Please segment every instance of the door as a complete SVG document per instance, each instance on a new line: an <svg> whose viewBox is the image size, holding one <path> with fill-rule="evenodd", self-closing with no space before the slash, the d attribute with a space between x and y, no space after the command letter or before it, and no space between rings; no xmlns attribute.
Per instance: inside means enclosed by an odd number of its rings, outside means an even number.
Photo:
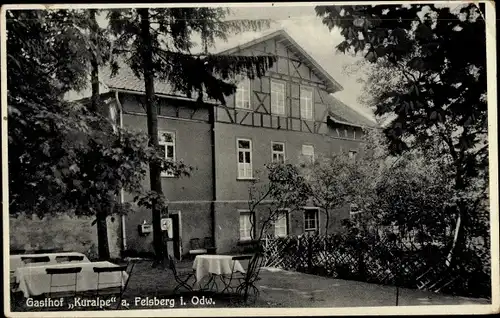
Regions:
<svg viewBox="0 0 500 318"><path fill-rule="evenodd" d="M180 241L180 221L179 214L171 214L170 216L172 219L173 236L172 239L173 243L174 257L179 260L181 258L180 249L181 248Z"/></svg>

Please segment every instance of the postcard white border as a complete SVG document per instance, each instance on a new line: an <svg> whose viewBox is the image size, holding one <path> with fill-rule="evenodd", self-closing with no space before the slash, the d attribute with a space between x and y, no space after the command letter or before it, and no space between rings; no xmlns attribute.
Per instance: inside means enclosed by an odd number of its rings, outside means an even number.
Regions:
<svg viewBox="0 0 500 318"><path fill-rule="evenodd" d="M390 315L455 314L485 314L500 312L499 299L500 285L499 256L498 173L497 97L496 38L496 20L493 1L473 1L477 3L484 3L486 8L486 25L488 112L490 188L490 207L492 303L485 305L444 305L385 307L308 308L233 308L175 309L100 311L23 312L10 312L10 301L9 284L4 284L4 294L5 314L9 317L60 317L64 316L81 317L131 317L147 315L153 317L186 316L208 316L212 317L223 316L291 316L305 315L309 316L328 315L354 315L367 314ZM346 2L336 2L240 3L190 3L162 4L156 3L146 4L77 4L21 5L3 5L1 12L1 87L2 147L2 167L3 215L4 251L9 251L9 235L8 191L7 120L6 31L5 11L15 9L63 9L67 8L78 9L102 8L181 7L211 6L220 7L268 7L272 6L287 7L326 5L356 5L383 4L408 4L429 3L430 1L368 1ZM4 254L4 282L10 281L8 253ZM450 1L432 1L433 3L450 4ZM456 3L470 3L470 1L452 1Z"/></svg>

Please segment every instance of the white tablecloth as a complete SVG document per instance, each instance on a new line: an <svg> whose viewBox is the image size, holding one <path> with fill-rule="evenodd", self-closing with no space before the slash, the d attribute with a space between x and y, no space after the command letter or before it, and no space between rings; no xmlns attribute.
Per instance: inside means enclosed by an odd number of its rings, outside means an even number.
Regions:
<svg viewBox="0 0 500 318"><path fill-rule="evenodd" d="M239 272L244 273L245 271L239 261L233 261L232 256L228 255L199 255L195 259L193 265L194 271L195 269L197 282L199 282L205 277L211 274L220 275L230 275L233 271L233 264L234 262L234 272Z"/></svg>
<svg viewBox="0 0 500 318"><path fill-rule="evenodd" d="M89 263L89 259L84 254L75 252L61 252L59 253L35 254L10 255L10 271L12 272L16 270L21 267L30 266L40 266L52 264L62 264L56 262L56 257L61 256L83 256L84 259L78 263L84 262ZM48 256L50 260L49 262L37 263L24 264L21 258L24 257L45 257Z"/></svg>
<svg viewBox="0 0 500 318"><path fill-rule="evenodd" d="M119 266L105 261L104 262L74 263L55 264L40 266L20 267L14 273L15 287L13 292L23 292L25 297L37 296L42 294L49 293L50 289L50 276L46 272L46 268L55 268L60 267L64 268L73 267L82 267L81 272L77 274L77 292L97 290L97 282L98 274L93 271L93 267L100 267ZM129 275L125 272L111 272L109 273L100 273L99 281L100 285L100 289L116 287L120 287L120 281L123 287ZM53 275L52 285L65 285L74 283L74 274ZM67 287L52 287L52 292L58 292L73 291L75 286Z"/></svg>

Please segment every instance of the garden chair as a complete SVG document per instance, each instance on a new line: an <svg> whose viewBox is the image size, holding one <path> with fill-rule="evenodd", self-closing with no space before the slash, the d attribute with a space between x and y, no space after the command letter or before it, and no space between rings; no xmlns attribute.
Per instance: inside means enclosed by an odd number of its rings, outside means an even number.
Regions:
<svg viewBox="0 0 500 318"><path fill-rule="evenodd" d="M38 263L48 263L50 262L50 258L47 256L27 256L25 257L21 257L21 261L25 264Z"/></svg>
<svg viewBox="0 0 500 318"><path fill-rule="evenodd" d="M251 259L253 258L253 255L240 255L236 256L233 256L232 259L233 261L231 274L228 276L223 277L225 286L223 290L222 289L222 293L227 290L231 292L234 288L230 285L234 280L239 281L239 284L245 278L246 274L246 271L245 273L235 272L235 266L236 262L243 262L248 261L247 270L248 271Z"/></svg>
<svg viewBox="0 0 500 318"><path fill-rule="evenodd" d="M232 257L234 261L248 261L248 265L245 273L234 272L235 263L233 263L233 270L231 275L229 279L226 283L226 286L223 291L228 290L234 290L234 287L230 286L233 280L237 280L238 284L236 287L236 294L243 297L246 304L249 296L253 294L255 302L259 295L259 290L255 284L260 278L259 276L261 268L265 259L260 253L256 253L252 255L244 255Z"/></svg>
<svg viewBox="0 0 500 318"><path fill-rule="evenodd" d="M248 270L242 278L239 278L240 282L239 286L236 289L236 293L242 296L246 304L249 296L253 293L254 295L254 302L256 301L259 295L259 290L255 284L260 278L259 274L262 266L265 259L260 253L256 253L250 260L248 266Z"/></svg>
<svg viewBox="0 0 500 318"><path fill-rule="evenodd" d="M49 288L49 292L47 296L50 298L54 296L52 290L56 288L63 288L66 290L56 292L58 297L66 298L68 297L72 297L76 296L77 292L77 275L82 271L82 267L74 267L62 268L46 268L46 272L50 277ZM63 277L70 277L67 275L72 275L70 282L66 282L58 284L55 284L54 277L60 277L64 281ZM73 287L70 289L68 288Z"/></svg>
<svg viewBox="0 0 500 318"><path fill-rule="evenodd" d="M186 288L189 291L193 291L193 287L196 282L196 278L194 269L185 270L181 270L177 269L174 258L170 255L169 256L169 266L172 271L175 280L177 284L174 289L173 292L174 294L182 287ZM188 284L188 282L193 276L194 280L194 281L192 285Z"/></svg>
<svg viewBox="0 0 500 318"><path fill-rule="evenodd" d="M207 254L207 249L201 247L199 238L194 238L190 240L190 248L189 253L193 258L197 255Z"/></svg>
<svg viewBox="0 0 500 318"><path fill-rule="evenodd" d="M55 259L57 263L61 263L76 262L80 262L84 260L84 256L73 255L70 255L66 256L57 256Z"/></svg>
<svg viewBox="0 0 500 318"><path fill-rule="evenodd" d="M213 244L213 239L210 237L205 237L204 242L204 247L207 251L208 254L216 254L216 250L214 242Z"/></svg>
<svg viewBox="0 0 500 318"><path fill-rule="evenodd" d="M99 296L101 291L102 291L101 295L111 296L114 295L118 296L118 300L117 302L116 309L118 309L121 303L121 300L130 276L125 280L124 275L127 271L127 265L122 266L97 267L93 267L93 271L98 274L97 275L96 296ZM100 276L107 273L119 273L118 279L112 281L108 281L102 282Z"/></svg>
<svg viewBox="0 0 500 318"><path fill-rule="evenodd" d="M96 296L99 296L99 292L101 291L101 287L105 287L104 291L106 295L114 296L112 295L118 296L118 300L116 305L116 309L119 309L121 305L121 301L131 279L135 265L139 262L143 261L143 258L127 258L127 264L119 266L112 266L94 267L93 270L98 276L96 290ZM120 280L116 280L112 282L101 282L100 275L104 273L116 273L120 273ZM120 284L116 287L106 288L105 286L115 285ZM124 273L128 274L128 278L124 281Z"/></svg>
<svg viewBox="0 0 500 318"><path fill-rule="evenodd" d="M33 254L44 254L53 253L57 252L57 249L53 248L49 248L51 249L41 249L34 251L33 250Z"/></svg>

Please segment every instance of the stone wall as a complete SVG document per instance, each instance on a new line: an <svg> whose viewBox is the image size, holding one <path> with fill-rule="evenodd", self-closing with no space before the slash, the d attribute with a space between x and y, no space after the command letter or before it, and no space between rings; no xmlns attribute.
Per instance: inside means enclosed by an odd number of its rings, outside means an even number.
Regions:
<svg viewBox="0 0 500 318"><path fill-rule="evenodd" d="M34 217L22 215L15 218L11 216L9 224L10 249L17 249L31 250L44 249L56 249L60 250L81 252L93 259L97 258L97 232L96 225L91 225L94 217L77 217L68 215L52 216L47 216L42 219L35 216ZM108 218L108 235L110 254L111 258L116 258L120 256L121 244L121 232L120 218L115 217L114 221Z"/></svg>

